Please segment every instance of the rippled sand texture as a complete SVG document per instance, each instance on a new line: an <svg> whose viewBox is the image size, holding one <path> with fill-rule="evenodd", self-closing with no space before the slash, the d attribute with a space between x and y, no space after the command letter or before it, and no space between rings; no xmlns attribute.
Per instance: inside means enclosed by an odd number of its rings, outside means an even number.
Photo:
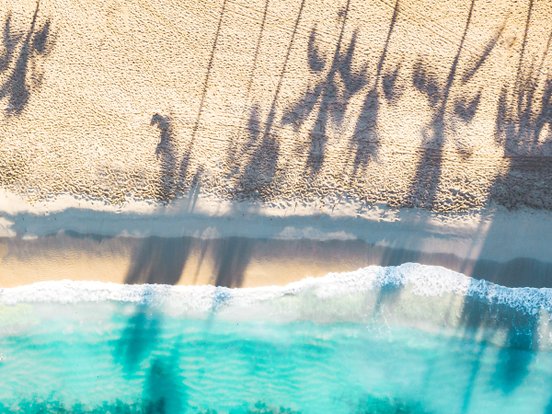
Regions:
<svg viewBox="0 0 552 414"><path fill-rule="evenodd" d="M227 198L255 198L288 207L298 200L331 204L346 198L363 203L383 202L393 206L417 206L440 211L478 209L491 199L507 206L552 207L550 181L552 177L551 48L552 3L546 1L408 0L369 2L357 0L173 1L106 2L6 0L0 2L2 31L0 51L0 185L34 199L68 193L119 202L127 198L152 198L166 202L189 191Z"/></svg>

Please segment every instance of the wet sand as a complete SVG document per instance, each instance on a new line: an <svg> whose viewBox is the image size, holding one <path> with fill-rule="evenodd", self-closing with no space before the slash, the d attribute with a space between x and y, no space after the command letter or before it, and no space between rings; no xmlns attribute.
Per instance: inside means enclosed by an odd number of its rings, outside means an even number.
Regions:
<svg viewBox="0 0 552 414"><path fill-rule="evenodd" d="M75 207L47 204L4 214L0 226L0 286L7 287L40 281L65 279L110 281L120 283L212 284L223 286L244 287L283 284L310 276L321 276L331 272L351 271L370 265L393 266L408 262L440 266L510 287L552 287L552 261L552 223L547 212L530 210L510 211L503 208L477 216L446 217L415 209L390 210L385 208L371 210L355 215L346 209L303 211L285 215L279 208L271 209L248 203L219 203L198 199L193 212L186 201L145 212L130 204L121 210L104 205L104 211L87 208L84 202Z"/></svg>
<svg viewBox="0 0 552 414"><path fill-rule="evenodd" d="M87 4L72 0L0 2L3 33L0 83L0 287L63 278L125 282L204 283L238 286L277 284L327 272L351 270L368 264L390 265L410 261L439 265L511 286L549 286L552 237L552 125L550 115L552 51L552 3L531 1L397 0L389 2L283 0L278 2L169 0ZM207 198L210 208L200 207Z"/></svg>
<svg viewBox="0 0 552 414"><path fill-rule="evenodd" d="M350 271L371 265L394 266L409 262L440 266L510 287L552 287L552 262L520 257L507 261L498 261L483 259L466 259L452 253L434 253L375 245L360 241L273 240L253 239L239 237L211 240L204 240L190 237L176 238L151 237L146 239L124 238L105 238L88 235L56 235L35 240L7 239L0 240L1 261L0 286L11 287L35 282L67 279L76 280L95 280L122 283L158 283L188 285L213 284L230 287L250 287L272 285L281 285L310 276L322 276L328 273Z"/></svg>

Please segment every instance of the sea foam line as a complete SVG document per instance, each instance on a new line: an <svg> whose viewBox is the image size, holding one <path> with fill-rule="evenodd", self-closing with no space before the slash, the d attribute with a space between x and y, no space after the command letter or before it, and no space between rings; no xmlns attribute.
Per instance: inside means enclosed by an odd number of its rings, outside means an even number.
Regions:
<svg viewBox="0 0 552 414"><path fill-rule="evenodd" d="M127 285L105 282L68 280L47 282L40 282L18 287L0 289L0 304L11 305L22 303L69 303L111 301L157 305L169 302L186 300L188 304L194 303L196 309L213 309L213 303L230 300L235 305L244 306L261 303L284 297L294 296L299 297L307 295L318 300L333 299L378 291L387 288L407 289L414 295L422 297L436 297L451 294L457 296L477 298L490 305L504 305L532 315L545 311L552 314L552 288L509 288L483 280L479 280L441 267L407 263L402 265L389 267L371 266L350 272L340 273L330 273L323 277L309 278L283 286L274 286L251 288L225 288L210 286L174 286L154 284L134 285Z"/></svg>

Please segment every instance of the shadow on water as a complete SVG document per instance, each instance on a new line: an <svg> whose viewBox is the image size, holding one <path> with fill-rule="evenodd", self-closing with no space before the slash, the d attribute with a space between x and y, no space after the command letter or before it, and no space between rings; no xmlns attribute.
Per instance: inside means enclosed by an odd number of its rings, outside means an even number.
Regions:
<svg viewBox="0 0 552 414"><path fill-rule="evenodd" d="M142 399L147 413L156 414L167 414L185 412L188 405L187 400L187 392L185 383L183 373L180 367L180 341L177 341L168 355L155 355L151 360L151 364L147 372L144 386Z"/></svg>
<svg viewBox="0 0 552 414"><path fill-rule="evenodd" d="M149 237L141 243L140 247L134 252L129 269L125 278L125 284L155 284L176 285L180 279L186 262L191 250L191 238L178 238L172 239L153 237ZM116 353L117 358L127 374L131 375L140 370L141 364L150 357L151 352L155 347L161 333L163 318L162 313L155 308L156 292L152 289L146 288L142 302L138 305L128 320L125 328L117 344ZM150 387L157 387L158 382L157 373L165 369L162 361L155 360L151 370ZM166 398L164 397L153 405L155 413L174 412L178 411L165 411Z"/></svg>
<svg viewBox="0 0 552 414"><path fill-rule="evenodd" d="M181 340L177 338L169 351L165 346L159 348L158 343L161 339L163 324L161 313L157 310L152 302L155 298L154 293L146 291L142 303L137 305L135 313L129 318L115 349L116 360L120 363L126 376L145 375L142 393L141 412L161 414L182 412L187 404L187 394L183 371L180 366L181 354Z"/></svg>
<svg viewBox="0 0 552 414"><path fill-rule="evenodd" d="M359 400L357 406L352 412L359 414L431 414L432 412L426 409L422 403L411 399L404 398L373 396L375 395L369 395Z"/></svg>
<svg viewBox="0 0 552 414"><path fill-rule="evenodd" d="M463 400L463 412L468 412L470 402L480 368L480 362L488 347L487 343L498 335L505 336L497 356L497 360L494 373L491 379L491 386L505 394L511 393L520 385L529 373L529 368L535 357L535 351L539 345L539 315L530 313L525 309L510 303L489 302L492 292L488 291L480 296L474 294L467 297L462 308L461 322L464 327L466 337L475 339L480 342L478 356L473 362L471 368L471 373ZM482 286L478 281L473 281L469 290L473 292Z"/></svg>
<svg viewBox="0 0 552 414"><path fill-rule="evenodd" d="M132 376L141 369L142 363L150 357L151 352L155 347L160 335L162 328L162 315L152 305L156 293L150 289L146 289L141 303L136 306L133 313L128 319L125 327L116 345L115 352L116 359L123 368L126 375Z"/></svg>
<svg viewBox="0 0 552 414"><path fill-rule="evenodd" d="M0 86L0 99L7 98L8 102L5 111L6 115L21 115L28 103L31 93L41 86L43 78L43 70L42 61L52 50L54 43L54 37L51 33L51 22L49 18L42 26L37 27L38 16L40 1L37 1L30 27L24 36L12 31L11 13L7 16L4 22L3 37L4 54L0 58L0 72L9 71L6 77ZM19 46L19 52L15 53Z"/></svg>
<svg viewBox="0 0 552 414"><path fill-rule="evenodd" d="M550 400L545 408L544 413L545 414L552 414L552 398L551 396Z"/></svg>
<svg viewBox="0 0 552 414"><path fill-rule="evenodd" d="M392 306L400 299L400 295L404 286L401 281L397 280L389 280L388 275L394 271L390 268L386 268L384 271L385 273L378 282L381 286L378 291L373 314L377 317L381 316L384 311L384 306Z"/></svg>

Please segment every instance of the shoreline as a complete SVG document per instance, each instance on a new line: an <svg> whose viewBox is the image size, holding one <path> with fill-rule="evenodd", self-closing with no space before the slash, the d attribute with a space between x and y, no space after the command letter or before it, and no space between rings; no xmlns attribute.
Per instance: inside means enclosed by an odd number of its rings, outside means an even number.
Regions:
<svg viewBox="0 0 552 414"><path fill-rule="evenodd" d="M548 211L525 210L511 211L499 208L478 215L446 216L421 210L377 207L360 211L357 206L344 204L333 208L302 208L291 214L285 209L263 207L250 203L231 203L201 198L193 200L187 199L165 206L131 203L121 206L108 206L67 198L32 206L13 195L3 194L2 209L0 216L0 287L10 287L46 280L95 280L122 283L209 284L233 287L249 287L284 284L311 276L322 276L328 273L352 271L371 265L393 266L408 262L439 266L509 287L552 287L552 281L546 277L552 272L552 263L547 246L552 245L552 225Z"/></svg>
<svg viewBox="0 0 552 414"><path fill-rule="evenodd" d="M412 328L434 334L480 341L504 348L513 346L510 332L520 332L528 340L522 344L528 349L548 351L552 349L551 335L552 289L510 288L484 281L473 279L441 267L407 263L393 268L371 266L351 272L330 273L322 277L311 277L281 285L234 288L216 287L212 285L180 285L146 284L132 285L101 281L77 281L65 280L38 282L11 288L0 288L0 307L22 309L22 324L28 319L29 306L39 313L42 306L59 306L58 311L49 314L55 319L60 314L74 314L75 309L91 309L102 303L113 309L120 305L125 307L124 313L132 314L132 306L136 306L135 311L142 312L147 308L161 320L166 315L203 320L210 324L213 319L236 322L274 322L357 323L369 325L383 323L387 327ZM92 320L98 317L98 312L83 312ZM83 322L81 314L79 323Z"/></svg>

